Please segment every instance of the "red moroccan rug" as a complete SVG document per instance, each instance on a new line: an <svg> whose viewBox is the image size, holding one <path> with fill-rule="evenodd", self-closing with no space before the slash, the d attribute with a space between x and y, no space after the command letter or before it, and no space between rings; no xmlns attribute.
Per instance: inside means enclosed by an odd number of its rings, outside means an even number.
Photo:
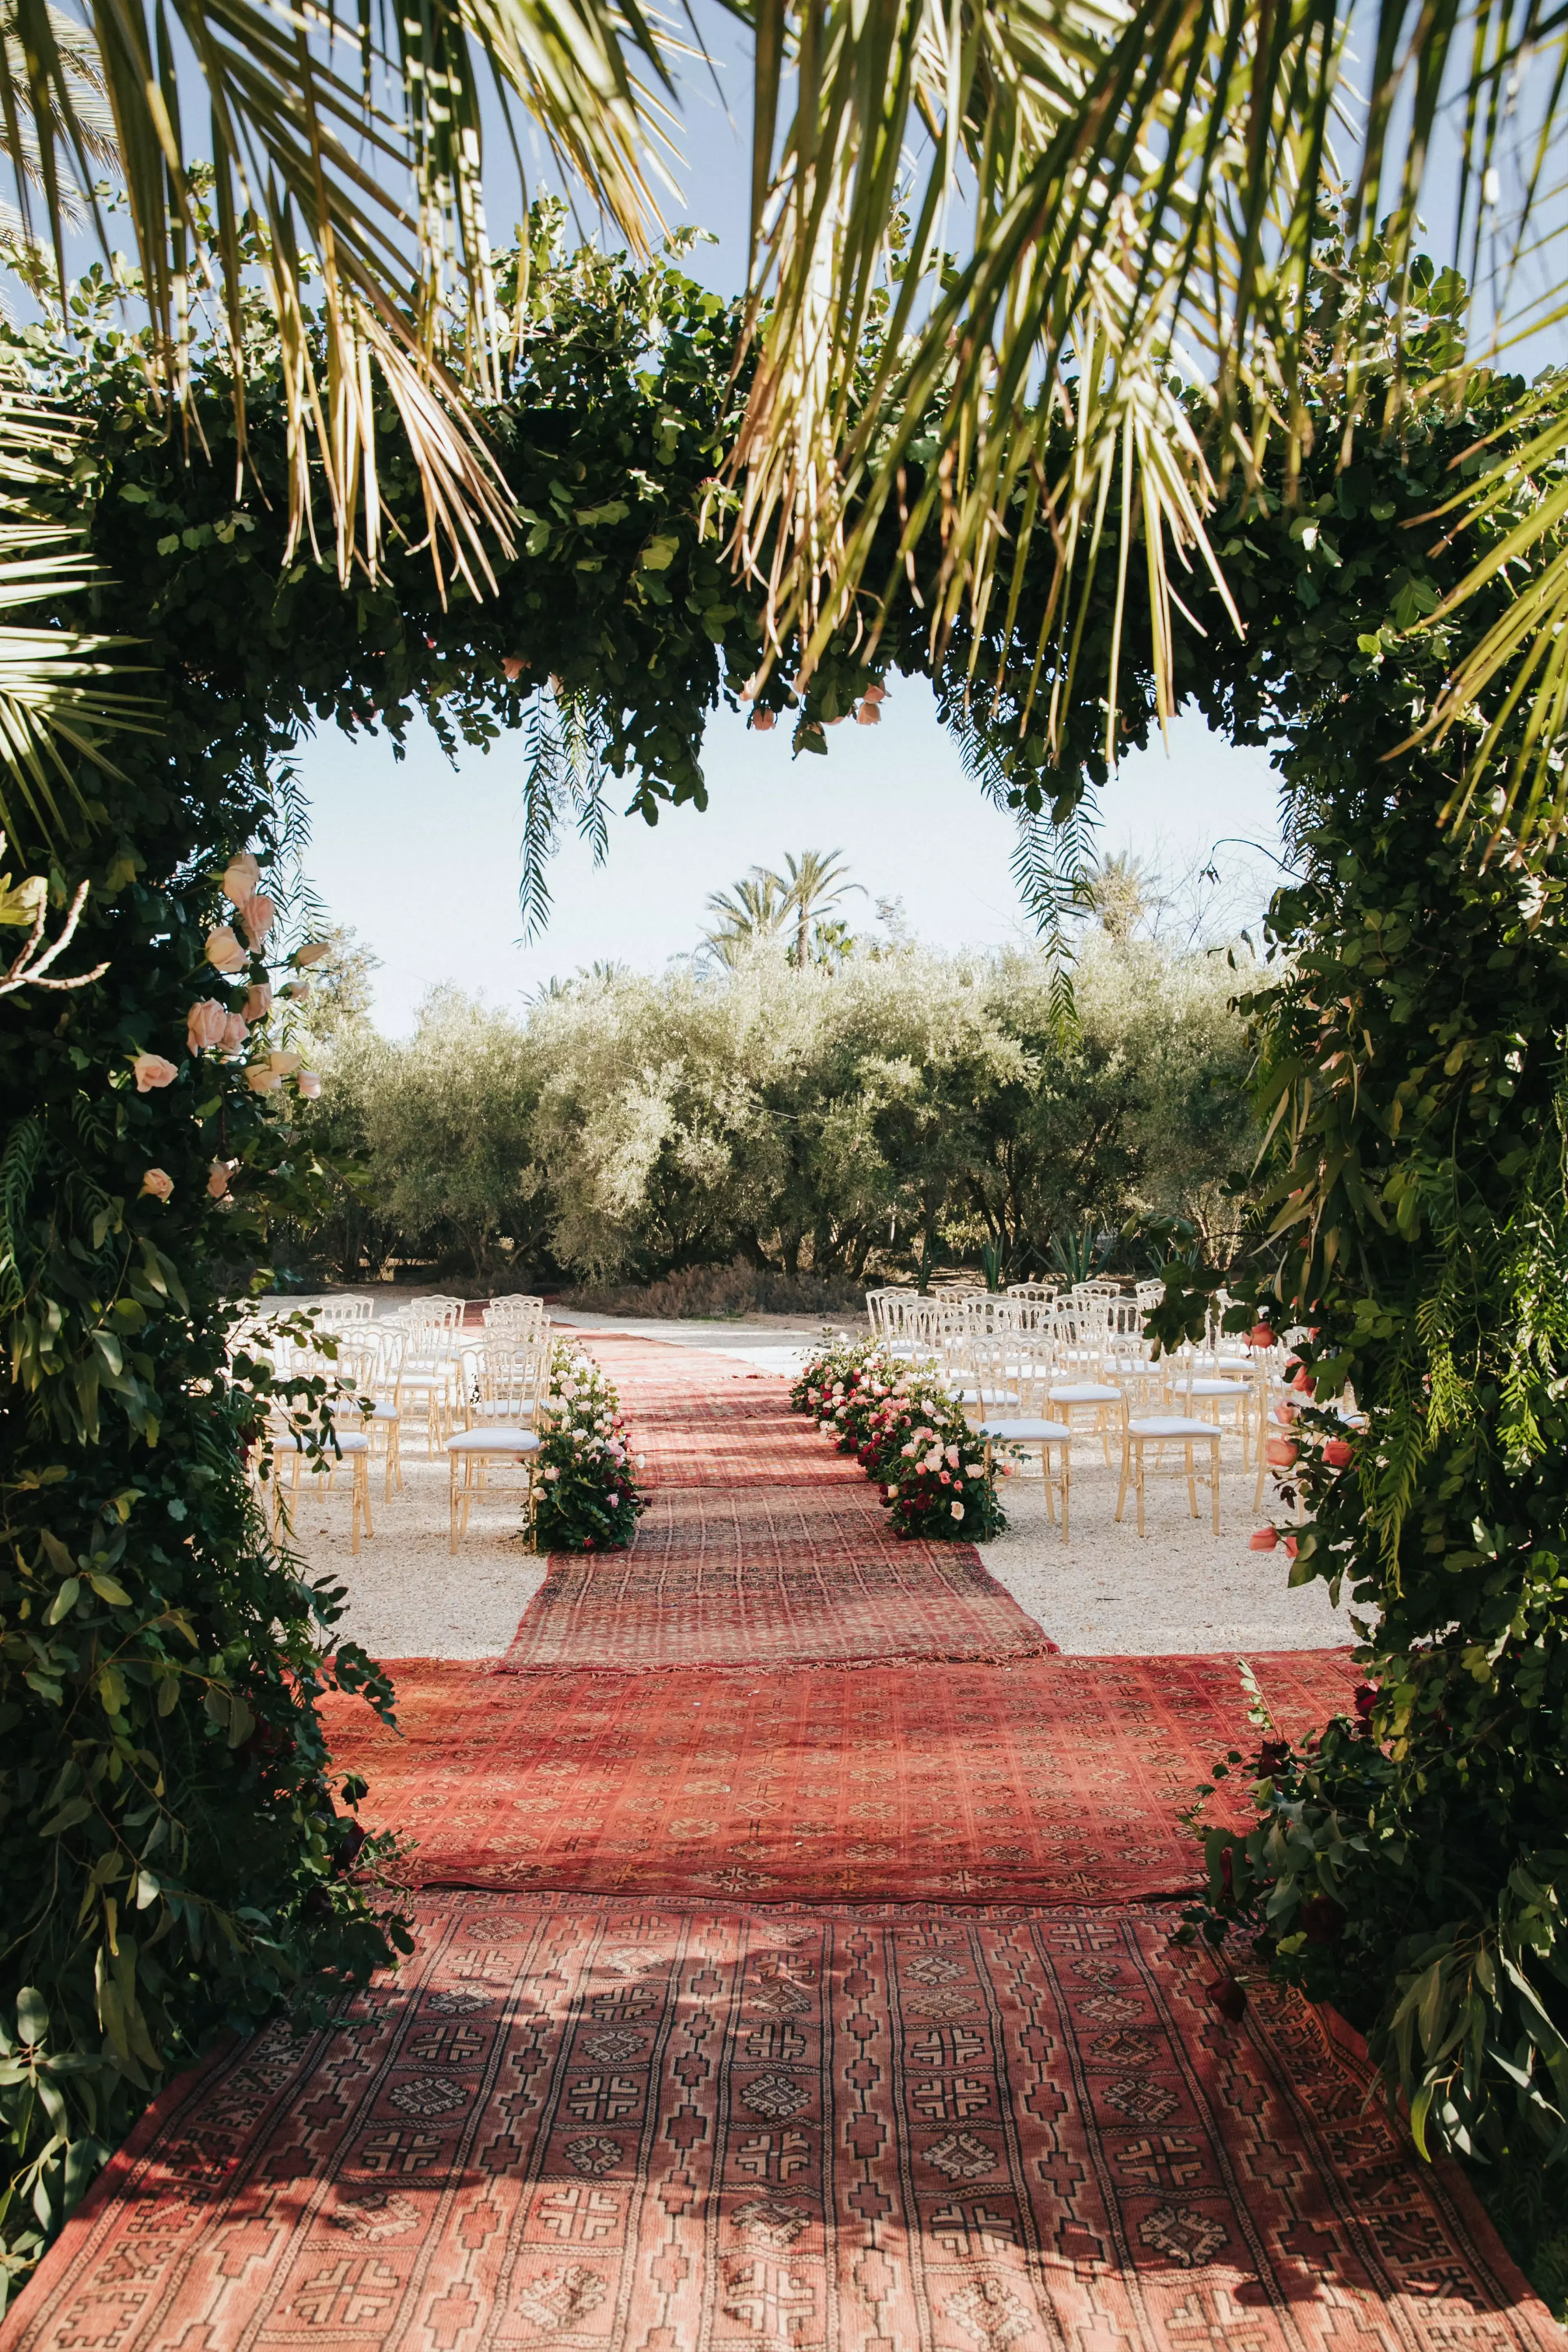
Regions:
<svg viewBox="0 0 1568 2352"><path fill-rule="evenodd" d="M644 1455L647 1485L724 1488L752 1483L868 1493L865 1474L852 1457L842 1454L806 1418L789 1410L785 1381L693 1347L591 1333L574 1333L615 1381L632 1421L637 1451Z"/></svg>
<svg viewBox="0 0 1568 2352"><path fill-rule="evenodd" d="M793 1661L852 1665L892 1659L1013 1660L1052 1653L1056 1647L985 1569L973 1546L900 1540L862 1474L855 1467L852 1481L740 1483L722 1492L710 1485L658 1486L629 1552L611 1555L556 1555L501 1666L506 1672L598 1665L635 1672L707 1664L755 1668Z"/></svg>
<svg viewBox="0 0 1568 2352"><path fill-rule="evenodd" d="M540 2347L640 2352L1561 2352L1561 2340L1449 2171L1416 2166L1365 2099L1362 2069L1296 1999L1260 1990L1242 2027L1226 2024L1205 1994L1205 1962L1168 1947L1169 1919L1133 1909L736 1909L628 1898L463 1895L421 1900L416 1959L322 2032L297 2042L277 2026L175 2086L65 2231L0 2336L0 2352L221 2352L316 2345L420 2352Z"/></svg>
<svg viewBox="0 0 1568 2352"><path fill-rule="evenodd" d="M1015 1667L883 1665L868 1669L517 1675L438 1661L394 1664L401 1737L380 1728L360 1701L328 1703L335 1765L364 1774L371 1790L359 1815L370 1827L400 1827L419 1842L407 1874L415 1884L764 1895L767 1899L1009 1895L1040 1904L1165 1895L1193 1883L1195 1848L1176 1817L1215 1759L1232 1747L1255 1748L1234 1661L1223 1658L1035 1659ZM1281 1726L1298 1735L1348 1708L1352 1680L1346 1653L1281 1653L1251 1661Z"/></svg>

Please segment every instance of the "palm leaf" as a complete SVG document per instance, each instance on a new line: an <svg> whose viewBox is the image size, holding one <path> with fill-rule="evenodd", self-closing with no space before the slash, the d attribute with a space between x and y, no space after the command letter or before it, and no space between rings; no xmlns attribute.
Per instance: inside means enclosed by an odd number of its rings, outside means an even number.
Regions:
<svg viewBox="0 0 1568 2352"><path fill-rule="evenodd" d="M377 0L296 10L284 0L86 0L97 68L89 91L48 0L5 0L13 38L0 45L0 135L24 231L52 242L63 286L63 228L98 179L107 107L162 374L177 399L184 394L195 307L208 293L218 302L238 360L247 293L258 277L283 339L289 428L299 455L291 482L290 532L314 538L305 453L312 438L323 460L339 572L378 563L383 521L375 478L375 404L390 394L419 467L437 558L478 588L489 582L486 544L509 545L510 501L464 395L493 392L504 324L496 318L484 209L481 84L489 82L515 154L523 117L540 128L557 160L640 250L658 215L647 175L668 146L658 89L669 83L665 45L635 0ZM201 98L200 143L212 159L214 246L207 256L184 117L194 92ZM319 273L314 308L306 299L307 255ZM235 396L243 435L243 368L235 366Z"/></svg>
<svg viewBox="0 0 1568 2352"><path fill-rule="evenodd" d="M792 624L805 632L807 673L833 632L856 620L876 634L886 581L868 572L878 532L896 514L902 553L930 526L941 530L944 566L930 626L939 647L963 601L978 620L1035 530L1051 532L1058 586L1038 655L1058 698L1070 690L1086 583L1108 547L1108 500L1140 520L1161 713L1169 711L1175 566L1193 561L1220 579L1205 525L1231 469L1255 470L1266 439L1283 435L1292 474L1310 430L1296 386L1306 333L1336 341L1352 415L1372 365L1386 371L1388 338L1366 345L1359 269L1376 252L1393 268L1394 400L1405 398L1397 353L1423 188L1444 103L1457 89L1465 110L1450 232L1457 250L1478 261L1499 162L1518 161L1521 190L1490 295L1505 305L1537 216L1550 214L1548 171L1566 39L1561 12L1529 0L1478 0L1468 14L1379 0L1364 106L1346 81L1350 11L1330 0L893 0L879 12L827 0L809 9L760 0L752 334L757 363L733 467L742 482L736 553L768 583L776 638ZM1314 252L1331 228L1351 248L1337 299L1308 301ZM1509 81L1526 63L1545 97L1524 136ZM1359 177L1342 181L1331 141L1340 121L1361 147ZM796 112L780 135L781 58L795 65ZM867 341L884 303L888 333Z"/></svg>

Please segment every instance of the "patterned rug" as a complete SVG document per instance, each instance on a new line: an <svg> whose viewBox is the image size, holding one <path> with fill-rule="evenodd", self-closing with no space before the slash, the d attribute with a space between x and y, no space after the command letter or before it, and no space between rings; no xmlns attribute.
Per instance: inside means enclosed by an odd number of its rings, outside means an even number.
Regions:
<svg viewBox="0 0 1568 2352"><path fill-rule="evenodd" d="M4 2352L225 2352L313 2345L424 2352L539 2347L658 2352L1561 2352L1561 2339L1448 2173L1415 2166L1364 2098L1360 2067L1295 1999L1264 1992L1236 2028L1206 1999L1205 1962L1168 1948L1168 1919L1134 1910L740 1909L601 1897L457 1895L421 1901L416 1960L323 2032L299 2042L275 2026L166 2096L64 2234L3 2331Z"/></svg>
<svg viewBox="0 0 1568 2352"><path fill-rule="evenodd" d="M1254 1748L1234 1660L1041 1658L1013 1666L898 1664L862 1669L521 1675L431 1661L394 1664L401 1737L381 1729L359 1701L328 1704L335 1764L363 1773L371 1787L359 1816L370 1827L399 1825L420 1842L408 1873L416 1883L787 1898L1011 1896L1043 1904L1159 1895L1192 1884L1195 1849L1176 1818L1214 1761L1233 1746ZM1350 1706L1349 1654L1290 1652L1251 1660L1281 1726L1298 1734Z"/></svg>
<svg viewBox="0 0 1568 2352"><path fill-rule="evenodd" d="M631 1417L637 1452L645 1456L647 1483L654 1486L729 1488L744 1484L841 1489L865 1496L879 1517L882 1517L859 1466L787 1405L787 1386L779 1375L752 1371L706 1350L657 1341L583 1333L574 1334L602 1364Z"/></svg>
<svg viewBox="0 0 1568 2352"><path fill-rule="evenodd" d="M501 1670L510 1672L600 1665L635 1672L704 1664L757 1667L791 1661L853 1665L894 1658L1008 1661L1052 1653L1056 1647L986 1570L973 1546L900 1540L858 1466L850 1481L749 1483L739 1470L734 1486L658 1485L631 1551L614 1555L555 1555L542 1590L529 1605ZM771 1479L777 1436L747 1434L748 1457ZM804 1436L818 1471L842 1462L797 1420L784 1435Z"/></svg>

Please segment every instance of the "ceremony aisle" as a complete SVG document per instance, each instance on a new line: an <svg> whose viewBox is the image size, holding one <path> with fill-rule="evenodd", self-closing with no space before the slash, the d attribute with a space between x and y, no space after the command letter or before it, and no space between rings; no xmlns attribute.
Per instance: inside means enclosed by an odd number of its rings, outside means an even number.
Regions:
<svg viewBox="0 0 1568 2352"><path fill-rule="evenodd" d="M1487 2352L1563 2345L1451 2168L1421 2166L1368 2096L1365 2063L1346 2029L1253 1976L1239 2021L1215 2004L1213 1963L1169 1942L1195 1852L1175 1817L1217 1754L1250 1740L1234 1659L1060 1657L965 1546L897 1545L861 1473L784 1407L783 1381L654 1342L597 1340L648 1460L655 1500L630 1556L556 1559L504 1659L396 1664L400 1737L335 1704L335 1759L370 1781L363 1819L406 1830L415 1958L304 2040L274 2024L167 2092L68 2228L0 2336L0 2352L219 2352L328 2344L397 2352L583 2347L606 2352ZM1296 1652L1250 1661L1281 1724L1296 1731L1349 1703L1346 1654Z"/></svg>

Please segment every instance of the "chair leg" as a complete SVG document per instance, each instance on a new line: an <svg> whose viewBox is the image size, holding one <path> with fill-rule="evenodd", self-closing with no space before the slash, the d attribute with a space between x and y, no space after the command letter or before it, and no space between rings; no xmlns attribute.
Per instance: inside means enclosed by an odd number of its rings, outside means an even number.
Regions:
<svg viewBox="0 0 1568 2352"><path fill-rule="evenodd" d="M1213 1531L1216 1538L1220 1531L1219 1448L1217 1443L1211 1448L1211 1489L1213 1511L1212 1515Z"/></svg>
<svg viewBox="0 0 1568 2352"><path fill-rule="evenodd" d="M1136 1444L1135 1463L1137 1531L1141 1539L1145 1536L1145 1464L1143 1444L1142 1439Z"/></svg>
<svg viewBox="0 0 1568 2352"><path fill-rule="evenodd" d="M1070 1441L1062 1441L1061 1446L1060 1490L1062 1540L1065 1546L1069 1541L1070 1457Z"/></svg>
<svg viewBox="0 0 1568 2352"><path fill-rule="evenodd" d="M363 1517L364 1533L367 1538L374 1539L370 1498L369 1457L368 1453L355 1457L354 1480Z"/></svg>
<svg viewBox="0 0 1568 2352"><path fill-rule="evenodd" d="M1184 1458L1185 1475L1189 1501L1189 1516L1195 1519L1198 1515L1195 1496L1194 1442L1189 1439L1184 1444Z"/></svg>
<svg viewBox="0 0 1568 2352"><path fill-rule="evenodd" d="M1121 1522L1131 1460L1131 1444L1130 1437L1124 1435L1123 1440L1121 1475L1117 1503L1114 1516L1116 1524Z"/></svg>
<svg viewBox="0 0 1568 2352"><path fill-rule="evenodd" d="M458 1546L458 1457L454 1454L449 1459L450 1476L449 1490L449 1551L456 1555Z"/></svg>

